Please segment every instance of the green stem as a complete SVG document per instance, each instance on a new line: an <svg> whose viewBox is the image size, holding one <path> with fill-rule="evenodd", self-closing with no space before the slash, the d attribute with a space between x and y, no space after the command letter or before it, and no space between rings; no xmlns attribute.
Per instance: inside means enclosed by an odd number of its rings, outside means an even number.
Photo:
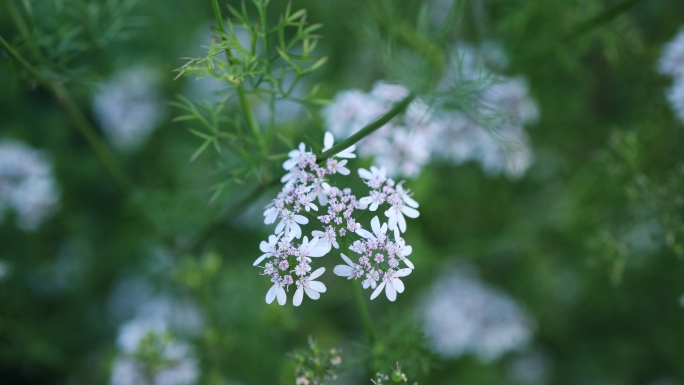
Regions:
<svg viewBox="0 0 684 385"><path fill-rule="evenodd" d="M417 96L411 92L408 96L394 104L390 110L389 110L372 122L365 126L357 132L346 139L338 143L328 150L317 156L317 161L321 162L331 157L355 144L378 129L383 126L396 116L403 112L414 99Z"/></svg>
<svg viewBox="0 0 684 385"><path fill-rule="evenodd" d="M122 190L127 190L130 186L130 182L105 142L97 135L97 131L94 128L88 121L67 89L60 82L45 77L28 62L0 35L0 46L22 67L38 82L51 91L56 98L66 110L68 116L86 138L109 174L112 177Z"/></svg>
<svg viewBox="0 0 684 385"><path fill-rule="evenodd" d="M245 90L242 84L237 84L236 89L241 110L242 110L246 121L259 145L262 155L266 157L267 153L266 144L258 124L251 109L251 107L247 99ZM225 33L225 29L221 12L218 2L218 0L211 0L216 21L219 29ZM225 52L229 65L232 63L232 59L229 48Z"/></svg>
<svg viewBox="0 0 684 385"><path fill-rule="evenodd" d="M358 282L354 281L350 281L354 292L354 297L362 322L368 341L370 347L374 346L376 341L376 334L367 304L362 291L361 287Z"/></svg>

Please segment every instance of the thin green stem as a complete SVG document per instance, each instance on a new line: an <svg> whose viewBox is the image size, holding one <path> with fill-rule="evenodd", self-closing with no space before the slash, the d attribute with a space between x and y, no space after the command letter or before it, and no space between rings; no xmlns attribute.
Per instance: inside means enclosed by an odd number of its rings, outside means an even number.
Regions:
<svg viewBox="0 0 684 385"><path fill-rule="evenodd" d="M236 90L241 110L242 110L246 121L259 145L263 157L267 155L267 147L258 124L255 118L248 100L247 99L245 90L242 84L238 83L236 86ZM211 0L212 2L213 10L218 28L225 33L225 29L221 12L218 2L218 0ZM230 49L226 49L225 52L229 65L232 65L232 59Z"/></svg>
<svg viewBox="0 0 684 385"><path fill-rule="evenodd" d="M372 122L365 126L357 132L346 139L338 143L328 150L317 156L317 161L320 162L325 160L348 148L361 140L383 126L396 116L403 112L414 99L415 99L416 95L412 93L403 99L394 104L390 110L389 110Z"/></svg>
<svg viewBox="0 0 684 385"><path fill-rule="evenodd" d="M126 175L111 151L103 140L97 135L97 131L88 121L68 90L60 83L54 79L50 79L44 76L27 61L0 35L0 46L22 67L28 72L31 77L52 92L65 109L68 116L85 137L95 152L105 168L122 190L126 190L130 187L130 183Z"/></svg>
<svg viewBox="0 0 684 385"><path fill-rule="evenodd" d="M367 304L366 300L363 295L361 288L358 282L354 281L350 281L353 288L355 301L368 341L368 342L371 347L375 345L376 339L376 334Z"/></svg>

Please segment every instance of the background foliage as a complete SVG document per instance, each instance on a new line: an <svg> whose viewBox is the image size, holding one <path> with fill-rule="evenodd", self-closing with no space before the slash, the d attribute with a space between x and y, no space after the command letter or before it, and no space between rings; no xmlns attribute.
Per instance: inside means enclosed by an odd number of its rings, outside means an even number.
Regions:
<svg viewBox="0 0 684 385"><path fill-rule="evenodd" d="M369 304L377 329L383 331L378 344L368 346L348 282L329 280L329 294L298 308L269 306L262 300L269 285L251 265L268 230L261 224L261 209L276 190L267 191L243 204L254 188L267 185L279 171L280 158L269 158L240 171L231 155L210 150L188 162L203 141L189 132L190 123L171 121L182 113L161 101L178 102L178 95L191 97L194 77L174 79L183 57L198 57L216 25L210 1L5 1L0 11L0 34L32 63L36 73L21 67L0 49L0 140L16 139L48 153L61 191L60 209L34 233L17 228L11 214L0 227L0 382L9 384L96 384L109 382L119 327L130 315L118 313L115 294L143 280L156 293L195 303L204 325L189 338L198 358L201 384L294 384L295 363L286 353L307 348L310 335L324 348L342 348L343 370L339 383L367 383L376 369L390 373L397 360L411 379L426 384L507 384L531 382L512 375L516 361L529 352L542 356L546 374L536 380L547 384L684 383L683 128L666 103L665 91L672 79L657 73L656 63L664 46L683 25L684 3L675 0L625 1L462 0L448 26L430 21L429 9L443 9L440 1L293 1L293 9L307 9L306 20L323 24L316 53L328 61L311 76L307 88L319 85L315 100L307 105L311 110L291 121L274 122L273 155L287 151L294 142L319 143L324 129L317 106L346 88L370 90L375 80L388 79L426 90L443 69L440 57L450 51L421 41L500 42L510 61L506 74L526 76L542 117L527 129L536 161L521 180L485 174L475 162L457 166L433 161L417 178L409 182L422 213L407 236L416 270L406 281L407 290L395 304L377 299ZM478 269L480 277L523 305L535 325L532 343L493 362L482 362L472 355L448 359L429 352L416 315L431 285L445 268L464 264ZM67 107L54 96L64 88L96 129L94 142L106 143L92 109L96 85L130 66L152 68L159 75L160 105L166 117L137 151L110 150L126 181L106 170ZM273 0L267 10L270 21L285 11L286 2Z"/></svg>

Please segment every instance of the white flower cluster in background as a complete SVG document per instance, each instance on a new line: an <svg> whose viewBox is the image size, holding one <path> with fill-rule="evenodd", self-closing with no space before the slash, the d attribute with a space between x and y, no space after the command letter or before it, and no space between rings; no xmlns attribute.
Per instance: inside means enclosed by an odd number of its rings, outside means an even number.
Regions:
<svg viewBox="0 0 684 385"><path fill-rule="evenodd" d="M318 299L327 287L317 279L326 271L322 267L312 271L312 258L319 258L344 245L349 245L349 250L360 255L356 264L342 252L341 256L346 264L335 267L334 271L336 275L354 279L364 278L362 285L364 289L374 288L371 299L375 298L384 290L388 299L394 302L397 294L404 291L404 285L400 278L411 274L413 264L406 258L412 250L400 235L406 231L406 217L415 218L419 215L417 202L411 198L412 192L403 188L403 182L397 183L388 177L385 168L359 169L359 176L370 189L368 196L358 199L348 187L342 189L330 185L329 177L336 174L349 175L350 171L346 166L349 159L356 157L353 146L318 164L316 155L302 143L297 150L291 151L283 166L288 172L282 179L284 186L276 198L267 207L264 214L266 224L277 223L274 234L266 241L261 242L260 249L264 254L255 261L255 266L264 262L262 275L269 276L273 285L266 295L266 303L272 303L276 298L280 305L285 305L288 292L293 284L296 288L293 298L293 304L299 307L305 294L312 299ZM384 214L387 218L387 223L381 223L377 215L371 221L371 231L366 230L354 217L355 210L377 211L381 206L385 208ZM301 226L309 224L310 219L317 219L316 230L311 232L311 238L304 236ZM323 152L333 147L334 139L332 133L326 132ZM387 235L388 230L393 231L394 238ZM400 268L401 263L408 267Z"/></svg>
<svg viewBox="0 0 684 385"><path fill-rule="evenodd" d="M164 113L158 78L153 70L146 68L136 67L122 71L100 86L93 100L93 109L106 137L115 148L124 151L131 151L137 149L144 143L164 117Z"/></svg>
<svg viewBox="0 0 684 385"><path fill-rule="evenodd" d="M190 345L170 335L164 320L151 318L153 319L135 319L123 325L120 329L117 341L120 349L120 354L115 360L112 366L110 384L115 385L135 385L139 384L162 385L192 385L198 382L199 376L199 365Z"/></svg>
<svg viewBox="0 0 684 385"><path fill-rule="evenodd" d="M127 316L128 320L121 325L117 339L119 352L112 365L110 381L111 385L135 385L139 384L162 385L195 385L201 375L198 361L191 346L177 337L181 335L199 335L203 330L203 321L195 304L191 302L175 300L168 296L155 294L149 283L143 280L125 280L115 289L110 299L110 309L116 318Z"/></svg>
<svg viewBox="0 0 684 385"><path fill-rule="evenodd" d="M394 119L371 135L359 147L359 154L364 157L374 157L377 164L386 168L391 176L401 175L414 178L431 159L447 160L459 164L469 161L478 161L488 174L503 173L512 178L521 177L533 161L524 125L537 121L539 113L536 104L530 98L526 82L520 78L510 78L497 74L495 69L506 64L499 51L486 44L484 50L477 50L466 46L459 48L452 58L451 68L441 83L440 92L448 94L453 87L462 84L471 84L472 107L459 109L433 108L420 99L414 101L403 116ZM350 136L409 94L404 86L382 82L376 83L369 93L358 90L343 91L336 95L332 104L323 109L322 113L328 129L337 136Z"/></svg>
<svg viewBox="0 0 684 385"><path fill-rule="evenodd" d="M427 296L421 309L424 320L424 331L430 342L429 345L432 350L446 357L457 357L470 352L484 362L489 362L498 358L507 352L524 348L532 337L532 322L518 304L506 294L483 283L465 269L456 272L451 271L436 282Z"/></svg>
<svg viewBox="0 0 684 385"><path fill-rule="evenodd" d="M6 209L16 212L17 226L23 230L30 231L36 230L48 217L56 211L60 198L60 192L53 174L52 166L47 157L42 151L34 149L21 143L9 140L2 140L0 144L0 223L2 223Z"/></svg>
<svg viewBox="0 0 684 385"><path fill-rule="evenodd" d="M671 106L679 120L684 124L684 29L681 29L675 37L665 48L659 62L659 69L661 73L674 77L674 83L667 93L668 100Z"/></svg>

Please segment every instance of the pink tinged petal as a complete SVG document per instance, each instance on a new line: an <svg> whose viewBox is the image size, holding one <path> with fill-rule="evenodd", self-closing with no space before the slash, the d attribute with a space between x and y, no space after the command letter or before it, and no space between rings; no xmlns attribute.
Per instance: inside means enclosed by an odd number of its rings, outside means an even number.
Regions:
<svg viewBox="0 0 684 385"><path fill-rule="evenodd" d="M310 277L308 278L312 280L315 279L319 277L325 272L325 268L323 267L322 267L311 273Z"/></svg>
<svg viewBox="0 0 684 385"><path fill-rule="evenodd" d="M376 235L380 232L380 225L379 218L376 216L375 215L371 221L371 227L373 231Z"/></svg>
<svg viewBox="0 0 684 385"><path fill-rule="evenodd" d="M346 255L342 254L340 254L342 258L345 262L346 264L353 268L354 264Z"/></svg>
<svg viewBox="0 0 684 385"><path fill-rule="evenodd" d="M403 260L406 265L411 269L414 269L414 266L412 262L406 258L403 259Z"/></svg>
<svg viewBox="0 0 684 385"><path fill-rule="evenodd" d="M392 282L394 287L398 293L403 293L405 289L405 287L403 283L399 278L395 278Z"/></svg>
<svg viewBox="0 0 684 385"><path fill-rule="evenodd" d="M256 266L263 261L266 257L270 256L270 254L264 254L256 260L253 264L253 266Z"/></svg>
<svg viewBox="0 0 684 385"><path fill-rule="evenodd" d="M301 287L297 289L293 297L293 305L296 306L300 306L301 302L302 303L304 291Z"/></svg>
<svg viewBox="0 0 684 385"><path fill-rule="evenodd" d="M306 293L311 299L316 300L320 298L320 293L308 287L304 289Z"/></svg>
<svg viewBox="0 0 684 385"><path fill-rule="evenodd" d="M309 223L309 219L301 215L294 215L293 217L293 221L300 224L304 225Z"/></svg>
<svg viewBox="0 0 684 385"><path fill-rule="evenodd" d="M364 229L361 228L356 230L356 234L357 234L362 237L367 239L371 239L374 238L373 234Z"/></svg>
<svg viewBox="0 0 684 385"><path fill-rule="evenodd" d="M383 282L385 281L381 282L373 292L370 298L372 300L376 298L382 291L387 283Z"/></svg>
<svg viewBox="0 0 684 385"><path fill-rule="evenodd" d="M318 291L316 292L322 293L326 292L326 286L322 282L316 281L309 281L309 287L313 290Z"/></svg>
<svg viewBox="0 0 684 385"><path fill-rule="evenodd" d="M419 216L419 212L415 209L407 206L403 206L401 209L401 212L405 215L410 218L416 218Z"/></svg>
<svg viewBox="0 0 684 385"><path fill-rule="evenodd" d="M395 288L393 282L395 281L388 281L385 288L385 293L388 299L393 302L396 300L397 292Z"/></svg>
<svg viewBox="0 0 684 385"><path fill-rule="evenodd" d="M285 290L281 287L280 287L276 289L276 294L279 305L283 306L284 305L286 304L286 294Z"/></svg>
<svg viewBox="0 0 684 385"><path fill-rule="evenodd" d="M276 297L276 295L277 285L274 284L269 290L266 295L266 302L267 304L271 304L273 302Z"/></svg>
<svg viewBox="0 0 684 385"><path fill-rule="evenodd" d="M351 266L343 265L337 265L334 269L334 274L338 276L345 277L349 277L352 273L352 268Z"/></svg>
<svg viewBox="0 0 684 385"><path fill-rule="evenodd" d="M409 275L412 271L412 269L408 268L402 268L404 269L399 269L399 270L395 272L395 276L398 277L403 277Z"/></svg>

